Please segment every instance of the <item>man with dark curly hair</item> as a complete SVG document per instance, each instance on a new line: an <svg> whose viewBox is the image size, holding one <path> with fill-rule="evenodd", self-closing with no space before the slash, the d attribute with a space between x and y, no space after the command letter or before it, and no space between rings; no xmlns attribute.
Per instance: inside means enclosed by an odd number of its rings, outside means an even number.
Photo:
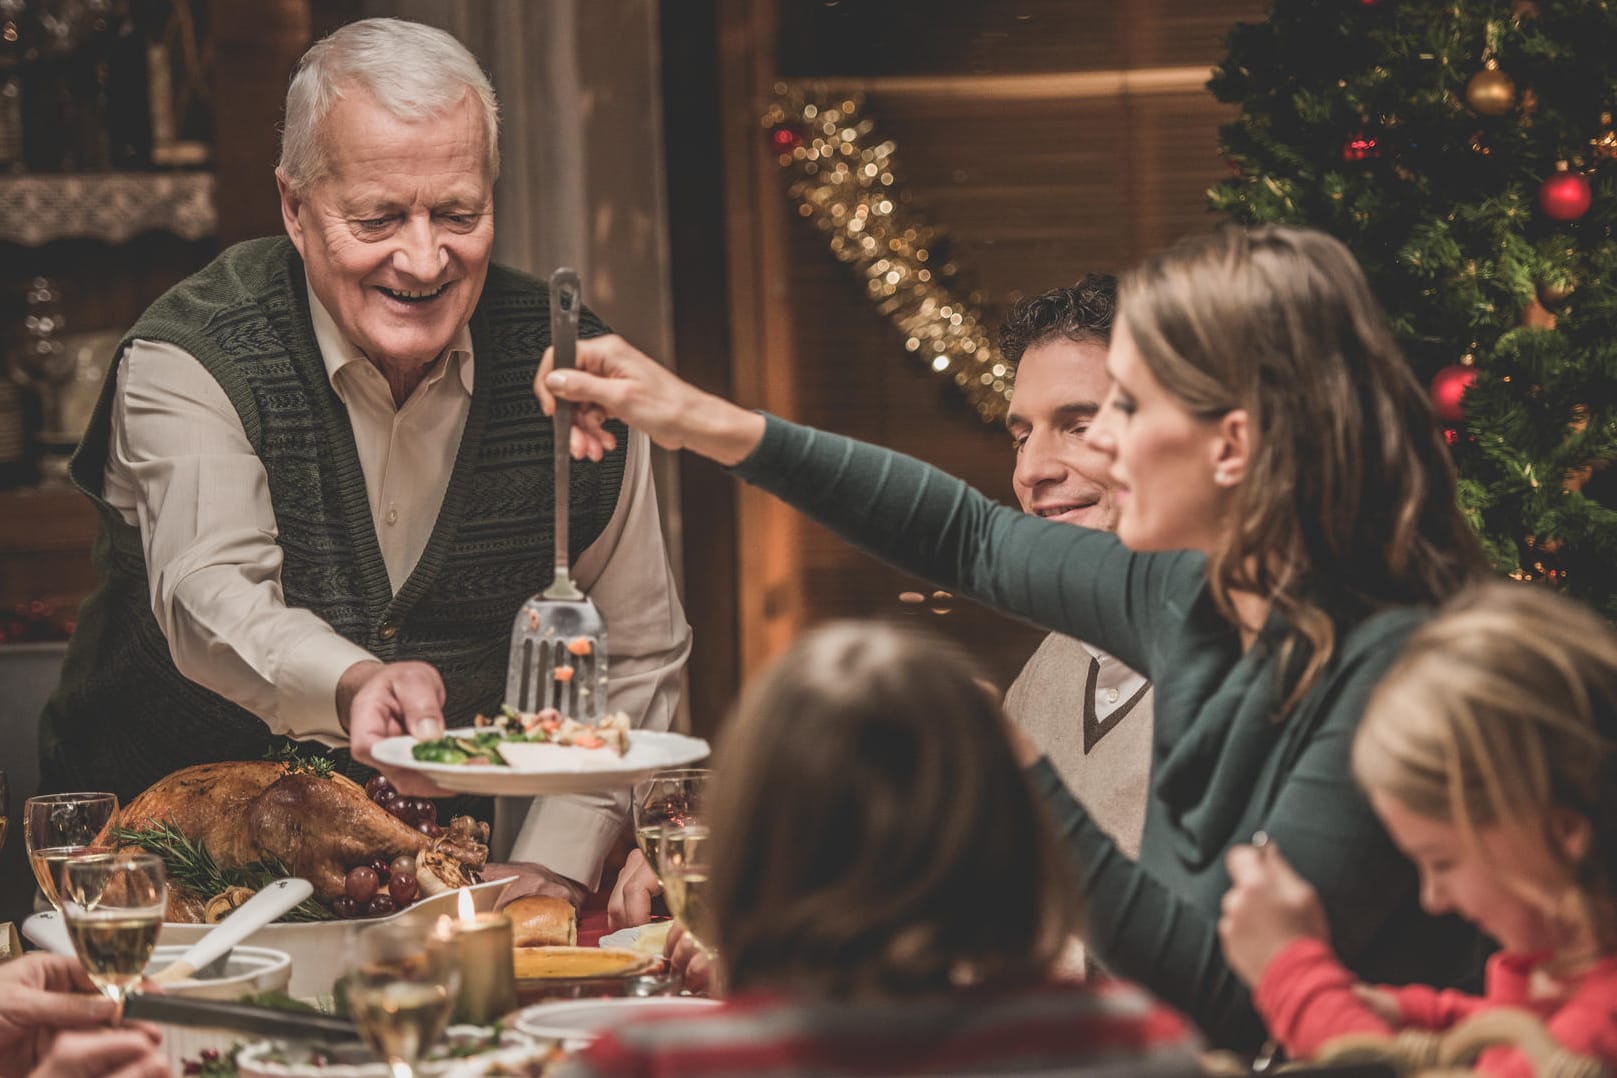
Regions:
<svg viewBox="0 0 1617 1078"><path fill-rule="evenodd" d="M1018 304L1000 327L1001 353L1017 370L1007 423L1017 454L1012 484L1024 512L1089 528L1112 530L1117 516L1106 475L1106 460L1087 445L1086 435L1109 385L1105 362L1115 309L1116 279L1108 274L1089 274L1071 287L1054 289ZM1148 680L1102 650L1062 634L1051 633L1031 657L1006 695L1006 712L1049 756L1071 789L1080 794L1098 822L1132 858L1138 854L1149 775L1153 698Z"/></svg>

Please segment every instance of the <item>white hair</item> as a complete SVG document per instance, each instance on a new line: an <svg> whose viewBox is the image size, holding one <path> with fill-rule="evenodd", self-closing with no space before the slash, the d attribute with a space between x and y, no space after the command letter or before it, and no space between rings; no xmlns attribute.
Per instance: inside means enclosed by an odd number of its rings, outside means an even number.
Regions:
<svg viewBox="0 0 1617 1078"><path fill-rule="evenodd" d="M485 163L491 181L499 175L498 106L493 88L474 56L453 36L435 27L393 18L372 18L346 25L310 47L302 57L287 94L278 170L294 189L302 189L322 178L330 169L320 126L335 105L354 86L367 91L381 106L400 119L412 121L452 110L470 90L482 107L485 126Z"/></svg>

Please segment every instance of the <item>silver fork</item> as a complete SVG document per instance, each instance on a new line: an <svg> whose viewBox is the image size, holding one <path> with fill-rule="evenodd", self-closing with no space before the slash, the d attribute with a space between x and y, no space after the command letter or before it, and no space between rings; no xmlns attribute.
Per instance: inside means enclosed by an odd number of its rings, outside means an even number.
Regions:
<svg viewBox="0 0 1617 1078"><path fill-rule="evenodd" d="M572 419L570 402L557 400L553 423L555 568L552 583L540 594L529 598L517 614L512 633L505 704L527 714L552 706L564 715L592 724L598 723L606 709L607 679L606 626L598 608L574 584L570 575L569 538L570 442ZM557 269L550 280L550 324L557 371L574 367L582 285L574 269Z"/></svg>

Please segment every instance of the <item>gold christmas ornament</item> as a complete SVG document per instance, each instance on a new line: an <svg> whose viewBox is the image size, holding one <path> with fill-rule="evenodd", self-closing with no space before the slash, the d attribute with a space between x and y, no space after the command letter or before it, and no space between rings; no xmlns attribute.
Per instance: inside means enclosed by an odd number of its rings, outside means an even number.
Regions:
<svg viewBox="0 0 1617 1078"><path fill-rule="evenodd" d="M1481 115L1498 117L1507 114L1516 106L1517 100L1516 88L1509 76L1499 69L1496 61L1489 60L1484 68L1472 76L1465 89L1466 104L1473 111Z"/></svg>
<svg viewBox="0 0 1617 1078"><path fill-rule="evenodd" d="M1597 160L1617 160L1617 129L1613 129L1613 118L1611 112L1603 112L1600 118L1602 131L1591 140L1591 155Z"/></svg>
<svg viewBox="0 0 1617 1078"><path fill-rule="evenodd" d="M1555 329L1557 321L1555 314L1536 298L1528 303L1523 313L1523 325L1529 328L1537 330L1551 330Z"/></svg>
<svg viewBox="0 0 1617 1078"><path fill-rule="evenodd" d="M990 338L978 306L949 287L953 264L936 265L938 231L905 204L896 174L894 141L877 139L872 121L863 115L863 96L831 97L811 87L777 83L777 97L761 121L789 181L788 194L797 204L797 212L825 235L831 253L859 273L867 298L898 328L904 348L958 388L985 422L1004 422L1014 376Z"/></svg>
<svg viewBox="0 0 1617 1078"><path fill-rule="evenodd" d="M1549 308L1555 308L1566 302L1573 294L1576 286L1571 279L1565 277L1542 280L1537 283L1536 290L1539 302Z"/></svg>

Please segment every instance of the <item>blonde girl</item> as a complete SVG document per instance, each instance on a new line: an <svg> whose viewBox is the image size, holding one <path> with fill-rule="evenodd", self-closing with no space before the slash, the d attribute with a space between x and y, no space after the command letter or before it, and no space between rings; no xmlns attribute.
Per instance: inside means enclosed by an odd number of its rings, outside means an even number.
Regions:
<svg viewBox="0 0 1617 1078"><path fill-rule="evenodd" d="M1220 933L1229 963L1253 987L1255 1001L1277 1039L1294 1055L1308 1056L1342 1033L1446 1028L1473 1014L1505 1005L1537 1012L1561 1045L1617 1068L1617 631L1592 612L1545 589L1501 582L1479 586L1460 595L1418 633L1375 692L1353 746L1353 771L1391 836L1420 872L1422 904L1432 914L1457 914L1499 944L1480 997L1416 986L1366 988L1342 966L1331 950L1318 899L1273 846L1234 849L1227 858L1234 885L1226 897ZM1480 1057L1480 1070L1505 1075L1531 1074L1526 1058L1513 1048L1497 1047Z"/></svg>

